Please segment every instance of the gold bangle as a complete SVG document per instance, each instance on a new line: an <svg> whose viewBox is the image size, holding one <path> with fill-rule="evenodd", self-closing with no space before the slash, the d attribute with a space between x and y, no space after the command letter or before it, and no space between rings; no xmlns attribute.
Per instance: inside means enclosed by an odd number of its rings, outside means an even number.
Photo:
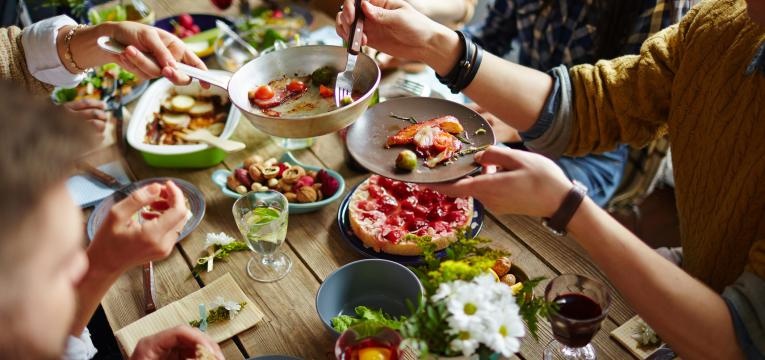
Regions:
<svg viewBox="0 0 765 360"><path fill-rule="evenodd" d="M73 55L71 51L71 41L78 30L83 29L89 27L83 24L79 24L69 29L64 39L66 51L64 56L66 61L68 61L73 68L80 72L85 72L89 70L85 68L80 67L75 61Z"/></svg>

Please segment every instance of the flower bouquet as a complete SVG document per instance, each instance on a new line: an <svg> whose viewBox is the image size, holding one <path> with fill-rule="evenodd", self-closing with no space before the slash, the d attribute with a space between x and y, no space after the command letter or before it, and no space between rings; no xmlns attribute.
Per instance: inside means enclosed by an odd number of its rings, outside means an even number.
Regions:
<svg viewBox="0 0 765 360"><path fill-rule="evenodd" d="M536 339L538 319L546 316L550 305L542 299L533 296L533 289L543 278L538 278L516 283L507 252L485 246L490 240L479 238L467 238L464 233L459 233L456 242L449 246L442 258L436 257L435 248L427 239L416 240L423 251L424 265L412 268L423 284L425 297L419 304L410 304L412 316L399 318L393 318L376 309L360 307L356 309L358 317L343 316L333 319L333 326L340 332L351 326L387 327L398 331L404 339L401 345L402 351L408 349L417 353L421 359L443 357L456 357L461 356L478 359L495 359L500 355L508 357L517 352L526 333L525 325Z"/></svg>

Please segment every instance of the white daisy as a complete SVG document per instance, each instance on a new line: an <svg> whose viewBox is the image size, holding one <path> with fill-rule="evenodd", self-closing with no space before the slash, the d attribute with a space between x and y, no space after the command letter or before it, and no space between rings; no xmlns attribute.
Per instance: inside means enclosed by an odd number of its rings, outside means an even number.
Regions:
<svg viewBox="0 0 765 360"><path fill-rule="evenodd" d="M206 237L205 248L210 247L214 245L224 246L229 244L235 241L235 239L223 232L218 233L208 233Z"/></svg>
<svg viewBox="0 0 765 360"><path fill-rule="evenodd" d="M525 330L522 319L517 311L499 311L494 317L487 319L486 326L487 324L486 332L482 334L481 339L486 345L496 352L500 353L507 358L520 350L520 341L525 334Z"/></svg>
<svg viewBox="0 0 765 360"><path fill-rule="evenodd" d="M449 345L451 350L461 352L464 356L468 356L474 353L477 349L480 344L479 340L473 337L472 333L468 331L460 331L455 339L451 341Z"/></svg>

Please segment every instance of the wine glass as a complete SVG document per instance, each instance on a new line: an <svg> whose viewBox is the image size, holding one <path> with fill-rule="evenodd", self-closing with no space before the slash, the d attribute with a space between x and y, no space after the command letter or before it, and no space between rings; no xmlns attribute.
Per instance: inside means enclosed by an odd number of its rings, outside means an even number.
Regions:
<svg viewBox="0 0 765 360"><path fill-rule="evenodd" d="M398 360L400 356L399 346L402 340L400 335L395 331L387 327L378 326L374 326L367 324L359 324L349 328L341 334L335 344L335 355L337 360L350 360L364 358L375 359Z"/></svg>
<svg viewBox="0 0 765 360"><path fill-rule="evenodd" d="M553 279L547 286L545 290L545 300L554 304L549 316L554 338L547 346L544 351L544 360L559 359L585 359L589 360L597 358L596 350L589 342L600 329L602 320L605 318L611 299L608 288L602 283L584 276L572 274L563 274Z"/></svg>
<svg viewBox="0 0 765 360"><path fill-rule="evenodd" d="M250 192L243 195L234 203L232 211L238 227L248 246L255 253L246 266L248 275L256 281L265 282L272 282L283 278L291 270L292 262L288 255L278 250L286 238L288 219L288 201L284 195L273 190L262 192Z"/></svg>

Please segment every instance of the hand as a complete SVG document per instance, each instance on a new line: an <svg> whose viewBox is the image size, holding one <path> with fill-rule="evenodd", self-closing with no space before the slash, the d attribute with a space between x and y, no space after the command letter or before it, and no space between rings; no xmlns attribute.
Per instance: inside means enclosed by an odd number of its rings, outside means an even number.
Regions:
<svg viewBox="0 0 765 360"><path fill-rule="evenodd" d="M102 136L106 125L107 115L105 111L106 105L103 101L91 99L82 99L69 102L64 104L64 107L69 110L78 117L90 123L98 133Z"/></svg>
<svg viewBox="0 0 765 360"><path fill-rule="evenodd" d="M514 142L521 142L522 138L517 130L504 122L493 114L485 110L479 105L475 103L468 103L466 106L480 114L489 124L491 127L495 136L496 141L501 143Z"/></svg>
<svg viewBox="0 0 765 360"><path fill-rule="evenodd" d="M78 66L85 68L100 66L107 63L115 62L142 79L149 79L164 76L177 85L187 85L191 80L188 76L175 70L176 61L181 61L189 65L202 69L206 69L205 64L191 51L187 49L182 41L175 36L161 29L129 21L105 23L77 31L70 44L72 55ZM122 55L114 55L99 48L96 41L99 36L109 36L128 47ZM61 60L65 58L66 51L64 38L71 27L67 26L60 29L56 44L58 53ZM71 73L79 71L72 66L70 61L61 61Z"/></svg>
<svg viewBox="0 0 765 360"><path fill-rule="evenodd" d="M141 339L137 344L131 357L131 360L148 360L171 359L183 360L196 358L196 349L199 344L206 348L219 359L223 360L224 358L219 345L199 330L186 325L181 325Z"/></svg>
<svg viewBox="0 0 765 360"><path fill-rule="evenodd" d="M113 206L95 236L88 249L91 266L110 273L123 272L131 267L167 257L173 249L177 239L186 221L187 210L183 193L173 182L169 181L164 184L152 184L134 191L127 197ZM158 201L165 201L170 207L155 219L146 220L141 223L133 219L133 215L144 207Z"/></svg>
<svg viewBox="0 0 765 360"><path fill-rule="evenodd" d="M474 177L467 177L450 184L427 185L433 189L453 197L473 196L489 209L499 213L518 214L545 217L549 217L557 210L567 193L573 186L571 181L567 179L562 170L551 160L541 155L529 152L493 146L475 155L475 160L484 167L484 174Z"/></svg>
<svg viewBox="0 0 765 360"><path fill-rule="evenodd" d="M452 31L430 19L416 10L408 3L402 0L371 0L362 2L362 10L365 15L363 43L393 56L421 61L425 61L426 49L433 43L438 31L445 31L457 36ZM344 0L343 11L338 13L336 19L336 30L339 36L347 40L356 10L353 0Z"/></svg>

